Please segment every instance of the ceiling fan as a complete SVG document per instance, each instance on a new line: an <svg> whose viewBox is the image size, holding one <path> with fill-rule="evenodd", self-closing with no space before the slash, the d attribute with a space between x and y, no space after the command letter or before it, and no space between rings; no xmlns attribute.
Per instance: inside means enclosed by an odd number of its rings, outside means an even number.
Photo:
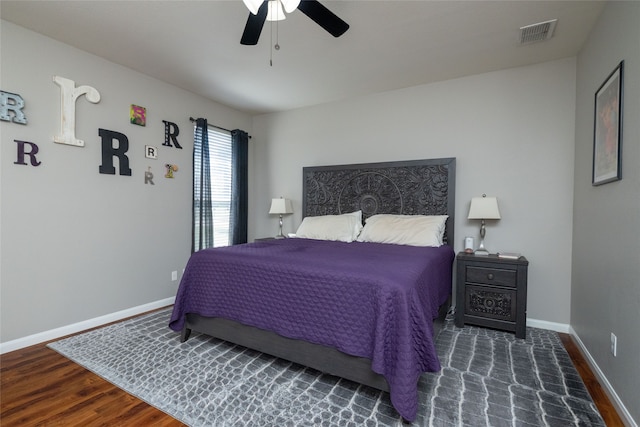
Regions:
<svg viewBox="0 0 640 427"><path fill-rule="evenodd" d="M250 12L241 40L241 44L246 45L256 45L260 36L265 20L276 21L285 19L285 11L289 13L293 12L296 8L306 15L336 38L340 36L349 29L349 25L316 0L243 0Z"/></svg>

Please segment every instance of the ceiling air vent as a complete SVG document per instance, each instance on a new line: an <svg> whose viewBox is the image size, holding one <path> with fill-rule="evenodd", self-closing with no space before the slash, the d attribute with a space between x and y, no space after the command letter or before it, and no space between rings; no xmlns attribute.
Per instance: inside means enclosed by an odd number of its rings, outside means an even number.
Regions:
<svg viewBox="0 0 640 427"><path fill-rule="evenodd" d="M521 32L520 39L520 43L524 44L547 40L553 36L557 21L557 19L547 21L538 23L526 26L520 28Z"/></svg>

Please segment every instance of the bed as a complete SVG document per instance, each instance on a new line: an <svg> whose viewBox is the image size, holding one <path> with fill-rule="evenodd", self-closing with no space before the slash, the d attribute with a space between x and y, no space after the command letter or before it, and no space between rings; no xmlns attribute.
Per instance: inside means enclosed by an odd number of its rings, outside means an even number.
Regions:
<svg viewBox="0 0 640 427"><path fill-rule="evenodd" d="M413 421L417 412L417 383L422 372L440 370L434 344L440 322L447 310L451 294L455 205L455 158L303 168L303 222L298 230L302 237L262 241L225 248L209 249L194 253L188 263L180 285L169 327L181 333L181 341L187 340L192 330L203 333L382 390L390 392L391 402L404 420ZM441 219L440 244L427 247L414 245L381 243L375 239L367 241L366 235L377 237L369 225L399 219L404 221ZM353 232L354 239L331 240L311 238L304 225L329 220L328 234L360 224L360 229Z"/></svg>

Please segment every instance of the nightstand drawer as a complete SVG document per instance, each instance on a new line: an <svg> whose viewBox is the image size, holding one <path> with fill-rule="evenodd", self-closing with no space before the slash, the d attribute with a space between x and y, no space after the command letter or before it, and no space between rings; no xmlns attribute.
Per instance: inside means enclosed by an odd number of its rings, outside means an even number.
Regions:
<svg viewBox="0 0 640 427"><path fill-rule="evenodd" d="M494 268L487 268L472 266L466 266L466 280L467 282L491 285L516 287L517 281L517 275L516 270L509 270Z"/></svg>
<svg viewBox="0 0 640 427"><path fill-rule="evenodd" d="M465 289L465 315L470 316L478 316L486 318L515 322L516 318L516 298L517 294L515 289L498 288L486 286L467 285Z"/></svg>

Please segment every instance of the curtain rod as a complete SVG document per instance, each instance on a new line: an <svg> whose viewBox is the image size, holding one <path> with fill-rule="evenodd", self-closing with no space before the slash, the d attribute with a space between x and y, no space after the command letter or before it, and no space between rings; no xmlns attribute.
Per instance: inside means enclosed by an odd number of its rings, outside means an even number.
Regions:
<svg viewBox="0 0 640 427"><path fill-rule="evenodd" d="M219 129L224 131L231 132L232 132L231 130L218 126L207 123L208 126L211 127ZM191 122L195 122L197 120L192 117L189 117L189 119ZM253 138L250 135L249 134L249 139Z"/></svg>

